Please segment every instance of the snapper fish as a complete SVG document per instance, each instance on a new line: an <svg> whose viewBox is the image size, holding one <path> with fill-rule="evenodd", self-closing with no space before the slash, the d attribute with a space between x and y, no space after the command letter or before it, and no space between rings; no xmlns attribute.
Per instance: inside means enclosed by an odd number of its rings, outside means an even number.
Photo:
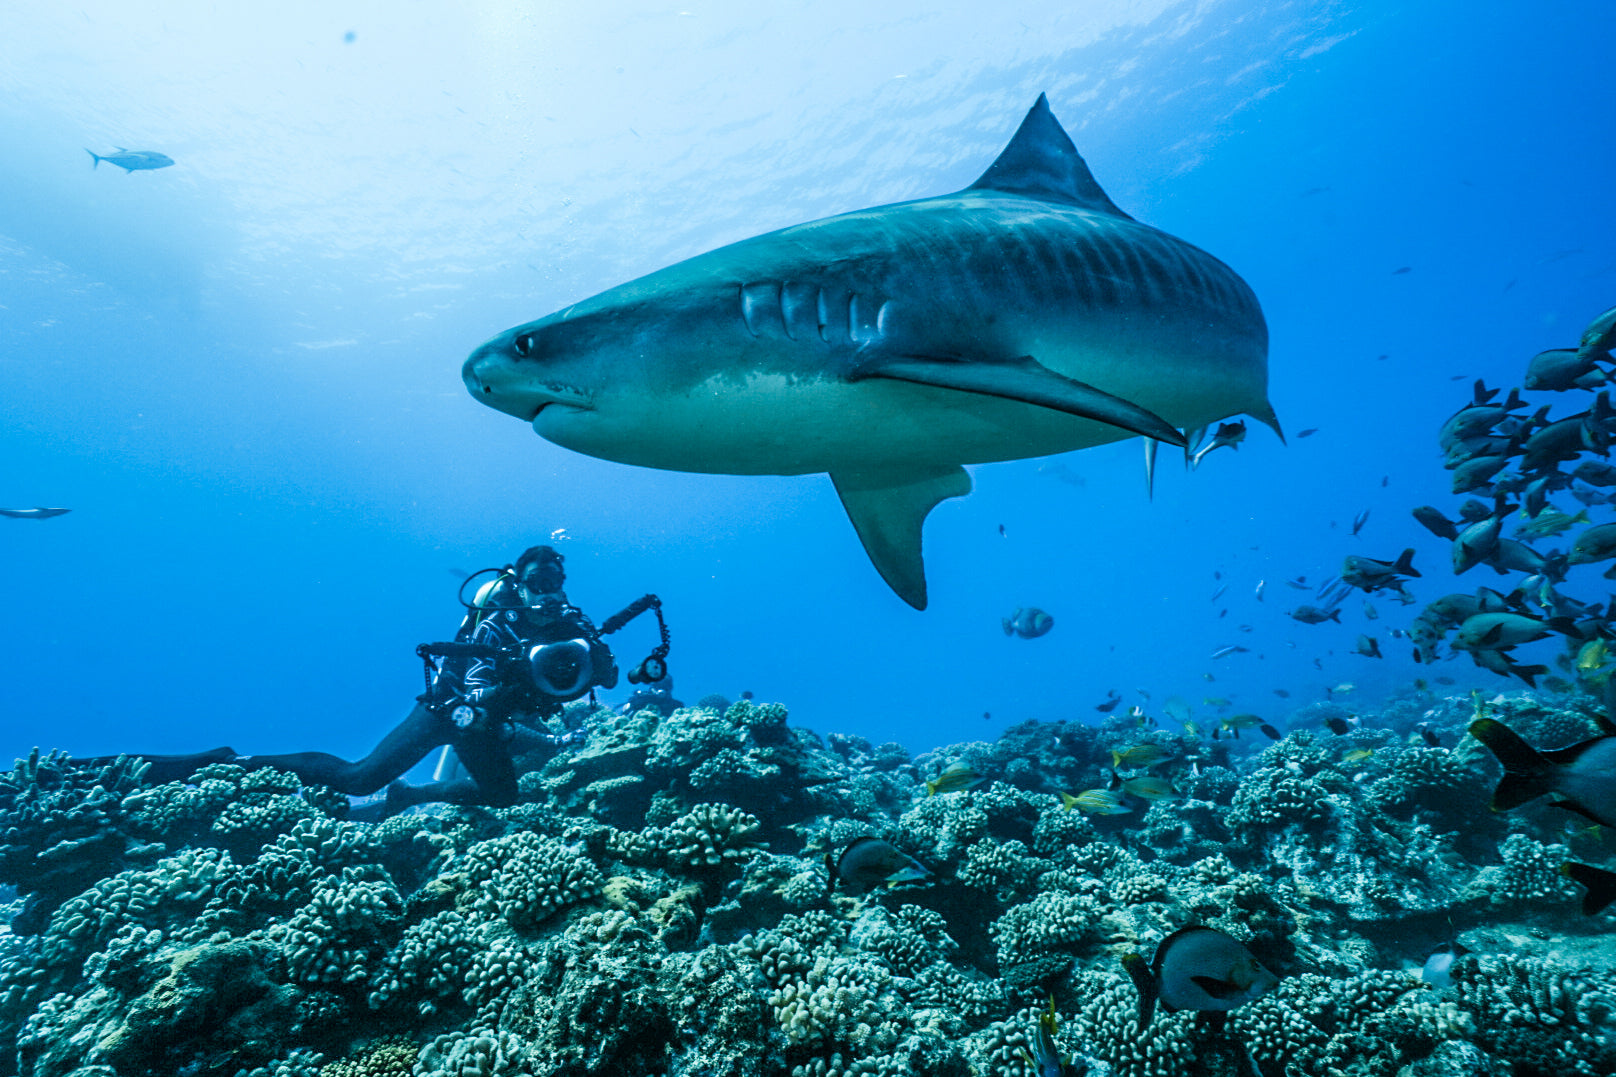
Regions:
<svg viewBox="0 0 1616 1077"><path fill-rule="evenodd" d="M956 761L935 778L925 781L926 796L930 797L937 794L973 789L983 784L986 780L980 776L967 764L961 761Z"/></svg>
<svg viewBox="0 0 1616 1077"><path fill-rule="evenodd" d="M1160 942L1149 965L1139 953L1128 953L1121 960L1139 995L1139 1028L1149 1027L1158 1001L1168 1012L1180 1010L1227 1012L1264 994L1278 984L1280 978L1263 966L1245 946L1222 931L1202 926L1189 926L1175 931Z"/></svg>
<svg viewBox="0 0 1616 1077"><path fill-rule="evenodd" d="M1069 811L1075 807L1088 814L1102 814L1109 815L1129 813L1132 809L1123 805L1119 793L1103 789L1090 789L1075 795L1064 792L1059 793L1064 810Z"/></svg>
<svg viewBox="0 0 1616 1077"><path fill-rule="evenodd" d="M1005 635L1028 639L1038 638L1048 633L1053 628L1053 617L1045 611L1035 607L1016 609L1009 617L1001 619L1001 626Z"/></svg>
<svg viewBox="0 0 1616 1077"><path fill-rule="evenodd" d="M1172 753L1162 746L1152 743L1146 743L1119 750L1112 750L1112 768L1131 769L1147 768L1168 759L1172 758Z"/></svg>

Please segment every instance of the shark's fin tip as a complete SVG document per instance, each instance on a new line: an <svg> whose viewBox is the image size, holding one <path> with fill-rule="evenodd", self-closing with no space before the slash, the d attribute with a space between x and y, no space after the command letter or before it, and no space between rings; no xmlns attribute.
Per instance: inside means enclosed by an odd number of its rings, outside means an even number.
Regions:
<svg viewBox="0 0 1616 1077"><path fill-rule="evenodd" d="M970 475L958 465L911 473L832 473L831 479L874 567L899 597L919 612L927 609L928 597L922 555L922 528L926 515L943 500L968 494L972 487Z"/></svg>
<svg viewBox="0 0 1616 1077"><path fill-rule="evenodd" d="M1094 178L1086 163L1048 105L1047 94L1041 93L1007 146L989 168L968 189L992 190L1052 201L1066 202L1126 219L1133 219L1116 206Z"/></svg>

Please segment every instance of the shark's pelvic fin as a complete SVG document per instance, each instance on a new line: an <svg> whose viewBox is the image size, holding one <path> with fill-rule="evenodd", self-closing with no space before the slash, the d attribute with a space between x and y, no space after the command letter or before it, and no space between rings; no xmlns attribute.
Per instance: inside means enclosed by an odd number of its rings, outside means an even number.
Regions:
<svg viewBox="0 0 1616 1077"><path fill-rule="evenodd" d="M1132 220L1112 202L1093 177L1087 165L1049 108L1046 95L1040 94L1007 147L981 177L967 189L987 189L1076 204L1085 208Z"/></svg>
<svg viewBox="0 0 1616 1077"><path fill-rule="evenodd" d="M1146 438L1143 443L1145 454L1145 475L1147 490L1147 500L1153 500L1154 474L1159 442L1154 439Z"/></svg>
<svg viewBox="0 0 1616 1077"><path fill-rule="evenodd" d="M1264 399L1260 410L1251 410L1247 413L1271 428L1280 439L1282 445L1287 443L1278 417L1271 404Z"/></svg>
<svg viewBox="0 0 1616 1077"><path fill-rule="evenodd" d="M907 355L871 360L849 374L850 381L881 377L1005 398L1048 408L1112 425L1179 446L1185 445L1184 435L1161 417L1129 401L1053 371L1030 356L988 360L946 358Z"/></svg>
<svg viewBox="0 0 1616 1077"><path fill-rule="evenodd" d="M927 607L927 595L922 554L922 528L926 515L944 499L969 495L973 483L963 467L957 465L919 472L891 473L831 473L831 479L874 567L901 598L919 611Z"/></svg>

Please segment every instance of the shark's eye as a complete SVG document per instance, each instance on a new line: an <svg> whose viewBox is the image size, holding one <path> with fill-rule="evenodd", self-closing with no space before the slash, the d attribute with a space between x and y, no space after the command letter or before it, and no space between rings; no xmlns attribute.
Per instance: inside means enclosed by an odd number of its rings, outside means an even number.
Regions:
<svg viewBox="0 0 1616 1077"><path fill-rule="evenodd" d="M533 334L525 333L517 336L513 342L514 349L519 356L526 357L530 355L532 351L533 341Z"/></svg>

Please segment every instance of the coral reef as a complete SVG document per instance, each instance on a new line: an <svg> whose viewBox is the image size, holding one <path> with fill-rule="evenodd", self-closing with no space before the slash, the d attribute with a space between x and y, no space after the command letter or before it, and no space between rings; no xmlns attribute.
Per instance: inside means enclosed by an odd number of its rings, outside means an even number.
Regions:
<svg viewBox="0 0 1616 1077"><path fill-rule="evenodd" d="M1383 729L1355 732L1356 756L1305 730L1261 749L1155 730L1149 739L1168 755L1153 768L1180 792L1114 817L1069 810L1057 794L1086 787L1141 736L1137 724L1022 723L999 738L912 758L899 746L793 728L779 705L713 702L671 714L587 712L588 742L521 776L522 802L502 810L438 806L372 824L346 820L346 802L281 774L211 766L186 784L148 785L138 760L88 768L39 752L0 779L0 879L17 889L0 942L0 1077L410 1077L643 1073L711 1077L1030 1077L1038 1019L1053 1000L1059 1053L1100 1077L1412 1077L1463 1072L1535 1077L1616 1073L1616 978L1594 943L1608 922L1579 915L1576 888L1558 872L1571 839L1550 812L1486 813L1496 769L1483 753L1404 742ZM1160 1012L1141 1030L1137 992L1117 961L1193 922L1241 940L1282 982L1217 1025L1191 1012ZM831 884L824 857L866 834L886 839L935 874L856 896ZM1500 943L1455 962L1451 986L1428 985L1413 971L1451 932L1503 924L1489 939L1554 939L1552 954ZM1588 731L1585 710L1519 699L1495 704L1539 731ZM959 762L984 780L971 789L928 795L921 780ZM1448 721L1443 741L1458 743L1469 700L1397 718Z"/></svg>

